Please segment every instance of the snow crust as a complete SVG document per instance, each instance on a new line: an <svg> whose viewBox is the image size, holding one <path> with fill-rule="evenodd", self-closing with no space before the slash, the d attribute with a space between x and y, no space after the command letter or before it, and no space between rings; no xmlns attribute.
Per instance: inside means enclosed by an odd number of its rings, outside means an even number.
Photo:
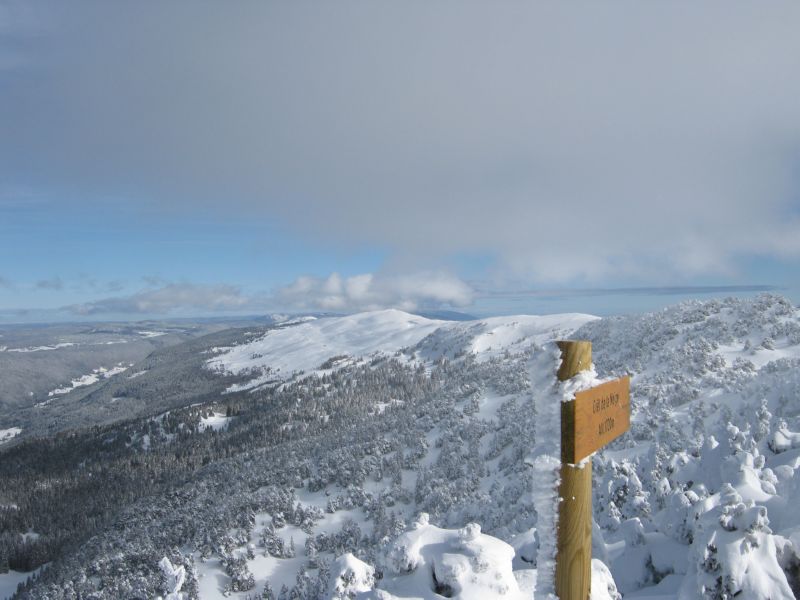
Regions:
<svg viewBox="0 0 800 600"><path fill-rule="evenodd" d="M555 597L556 536L552 534L558 528L558 488L560 483L561 451L561 394L555 375L561 363L560 349L551 341L534 354L530 367L531 393L533 397L536 416L535 425L535 444L532 454L525 460L532 468L532 502L537 514L537 526L540 531L549 533L540 537L539 547L536 559L538 572L536 590L543 597Z"/></svg>

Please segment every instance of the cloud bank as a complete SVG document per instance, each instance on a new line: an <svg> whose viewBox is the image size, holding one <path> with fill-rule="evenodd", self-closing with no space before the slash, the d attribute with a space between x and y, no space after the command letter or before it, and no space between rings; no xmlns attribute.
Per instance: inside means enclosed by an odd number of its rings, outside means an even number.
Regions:
<svg viewBox="0 0 800 600"><path fill-rule="evenodd" d="M61 312L84 318L117 315L164 316L174 314L193 316L200 314L259 314L281 312L296 313L319 312L346 313L394 308L411 312L474 308L500 301L518 302L527 298L544 299L578 299L584 297L623 296L684 296L688 297L707 294L722 295L776 291L780 288L768 285L707 286L509 290L502 292L481 289L447 273L433 272L420 272L393 276L368 273L347 277L334 273L327 277L302 276L286 286L279 287L271 293L248 293L236 286L167 282L159 278L153 278L153 286L136 293L62 307Z"/></svg>
<svg viewBox="0 0 800 600"><path fill-rule="evenodd" d="M351 312L392 308L408 310L463 307L472 303L473 291L469 285L457 278L447 274L424 272L390 277L371 274L343 277L335 273L326 278L302 277L270 294L245 292L236 286L165 282L157 287L151 287L129 295L112 297L63 307L65 311L78 316L107 315L149 315L223 313L255 313L285 310L296 312L320 311L327 312Z"/></svg>
<svg viewBox="0 0 800 600"><path fill-rule="evenodd" d="M142 203L144 210L205 211L281 221L299 234L338 244L375 244L388 248L396 262L411 271L441 264L460 254L483 253L496 257L498 270L514 280L538 283L668 279L675 282L699 274L733 274L740 260L761 256L795 259L800 255L800 40L800 3L779 0L768 7L753 2L479 3L471 2L335 3L153 4L88 2L8 5L0 46L0 179L10 185L55 190L70 202L116 198ZM326 282L310 285L322 301Z"/></svg>
<svg viewBox="0 0 800 600"><path fill-rule="evenodd" d="M90 302L67 306L63 308L74 314L83 316L113 314L165 315L175 312L190 312L194 313L239 311L245 308L251 303L251 299L245 296L238 287L226 285L205 285L186 283L171 283L159 288L144 290L128 296L112 297Z"/></svg>
<svg viewBox="0 0 800 600"><path fill-rule="evenodd" d="M383 308L398 308L409 312L423 308L462 307L469 305L473 299L473 291L469 285L454 276L438 273L420 273L390 277L365 274L344 278L335 273L326 278L300 277L290 285L280 288L275 295L277 305L297 310L332 311L354 311L375 310Z"/></svg>

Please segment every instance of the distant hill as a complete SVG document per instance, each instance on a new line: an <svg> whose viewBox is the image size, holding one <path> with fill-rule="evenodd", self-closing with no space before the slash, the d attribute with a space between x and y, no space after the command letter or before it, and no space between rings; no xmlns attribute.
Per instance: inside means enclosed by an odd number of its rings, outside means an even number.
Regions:
<svg viewBox="0 0 800 600"><path fill-rule="evenodd" d="M418 311L414 314L424 317L428 319L454 321L468 321L477 320L477 317L469 314L455 311L445 310L440 310L436 311Z"/></svg>

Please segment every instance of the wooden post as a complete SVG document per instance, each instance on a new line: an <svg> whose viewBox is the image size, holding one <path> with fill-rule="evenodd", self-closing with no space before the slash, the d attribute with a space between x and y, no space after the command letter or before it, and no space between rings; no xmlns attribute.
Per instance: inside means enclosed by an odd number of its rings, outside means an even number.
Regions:
<svg viewBox="0 0 800 600"><path fill-rule="evenodd" d="M558 522L555 585L556 595L562 600L589 600L591 585L592 511L592 476L591 459L587 459L582 469L565 463L561 467L561 482L559 488L559 518ZM557 343L562 355L562 363L557 375L560 381L568 380L579 372L591 368L591 341L561 341ZM569 442L563 438L565 430L562 426L562 445Z"/></svg>

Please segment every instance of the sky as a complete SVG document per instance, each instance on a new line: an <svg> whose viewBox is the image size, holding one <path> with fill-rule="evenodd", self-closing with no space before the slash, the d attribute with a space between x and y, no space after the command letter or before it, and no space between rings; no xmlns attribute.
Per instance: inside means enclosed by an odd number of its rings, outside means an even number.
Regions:
<svg viewBox="0 0 800 600"><path fill-rule="evenodd" d="M681 299L777 291L800 303L800 16L800 4L793 1L757 2L348 2L136 3L0 1L0 321L88 320L315 311L344 312L392 307L415 311L449 309L477 315L577 311L604 314L655 309Z"/></svg>

